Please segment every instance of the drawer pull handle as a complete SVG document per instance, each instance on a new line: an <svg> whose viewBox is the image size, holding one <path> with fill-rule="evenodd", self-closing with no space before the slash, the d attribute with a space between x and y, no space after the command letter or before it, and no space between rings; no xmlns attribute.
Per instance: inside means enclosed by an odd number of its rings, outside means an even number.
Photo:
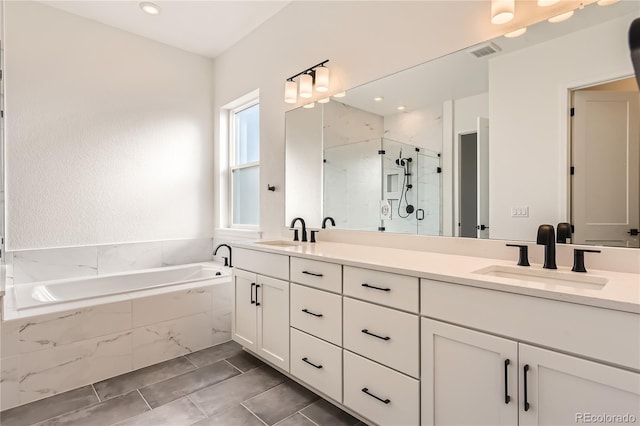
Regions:
<svg viewBox="0 0 640 426"><path fill-rule="evenodd" d="M508 394L508 366L510 365L510 361L511 360L507 359L504 362L504 375L505 395L505 404L509 404L510 400L510 396Z"/></svg>
<svg viewBox="0 0 640 426"><path fill-rule="evenodd" d="M303 312L316 317L323 317L323 314L318 314L311 312L308 309L304 308L306 309L302 309L302 313Z"/></svg>
<svg viewBox="0 0 640 426"><path fill-rule="evenodd" d="M528 364L526 364L523 369L524 371L524 411L528 411L530 409L530 405L528 401L527 380L527 373L529 369L530 368Z"/></svg>
<svg viewBox="0 0 640 426"><path fill-rule="evenodd" d="M385 336L383 337L379 335L377 335L368 331L368 329L363 329L361 332L366 334L377 338L383 340L387 341L391 339L390 338L389 336Z"/></svg>
<svg viewBox="0 0 640 426"><path fill-rule="evenodd" d="M256 285L256 283L251 283L250 295L251 303L251 304L255 304L256 302L254 298L254 289Z"/></svg>
<svg viewBox="0 0 640 426"><path fill-rule="evenodd" d="M373 286L369 284L365 283L364 282L361 286L372 289L388 292L392 291L391 290L390 288L385 288Z"/></svg>
<svg viewBox="0 0 640 426"><path fill-rule="evenodd" d="M317 277L323 277L323 274L319 273L316 273L308 271L302 271L303 274L309 275Z"/></svg>
<svg viewBox="0 0 640 426"><path fill-rule="evenodd" d="M366 387L362 389L362 393L363 392L372 397L385 404L389 404L391 402L390 399L383 399L369 392L368 387L367 389Z"/></svg>
<svg viewBox="0 0 640 426"><path fill-rule="evenodd" d="M309 361L307 357L305 357L301 360L308 364L318 369L320 369L324 367L321 365L317 365Z"/></svg>

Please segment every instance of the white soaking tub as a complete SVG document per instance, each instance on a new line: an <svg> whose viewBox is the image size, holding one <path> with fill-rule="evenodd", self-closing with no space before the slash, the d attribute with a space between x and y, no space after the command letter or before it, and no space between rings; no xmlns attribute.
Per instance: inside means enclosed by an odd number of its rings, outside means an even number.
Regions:
<svg viewBox="0 0 640 426"><path fill-rule="evenodd" d="M15 302L15 309L19 311L25 309L75 301L133 292L144 290L212 280L217 281L230 281L231 269L208 264L190 264L171 267L167 267L88 277L63 279L22 284L13 287Z"/></svg>

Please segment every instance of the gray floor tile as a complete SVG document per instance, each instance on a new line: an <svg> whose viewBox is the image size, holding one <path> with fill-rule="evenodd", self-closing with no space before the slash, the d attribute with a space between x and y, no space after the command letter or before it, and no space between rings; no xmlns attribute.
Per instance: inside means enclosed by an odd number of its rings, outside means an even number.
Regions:
<svg viewBox="0 0 640 426"><path fill-rule="evenodd" d="M184 357L179 357L168 361L153 365L102 381L94 385L97 392L102 401L107 399L127 393L133 390L145 387L150 385L179 375L195 369L192 363Z"/></svg>
<svg viewBox="0 0 640 426"><path fill-rule="evenodd" d="M240 404L242 402L286 381L287 378L270 367L265 365L238 376L232 378L216 385L203 389L189 396L191 400L195 403L209 416L214 416L215 414Z"/></svg>
<svg viewBox="0 0 640 426"><path fill-rule="evenodd" d="M174 400L191 393L228 379L239 374L238 370L225 361L220 362L197 369L172 378L140 389L140 391L151 407L154 408Z"/></svg>
<svg viewBox="0 0 640 426"><path fill-rule="evenodd" d="M230 363L237 368L243 372L245 372L266 364L254 356L242 350L242 352L236 355L226 359L226 361Z"/></svg>
<svg viewBox="0 0 640 426"><path fill-rule="evenodd" d="M243 351L240 345L233 341L229 341L218 345L195 352L185 355L192 362L197 366L200 367L215 363L224 359L229 358Z"/></svg>
<svg viewBox="0 0 640 426"><path fill-rule="evenodd" d="M299 413L296 413L277 423L277 426L315 426L315 424L311 421Z"/></svg>
<svg viewBox="0 0 640 426"><path fill-rule="evenodd" d="M117 426L136 426L183 425L191 425L201 420L207 418L188 398L184 397L126 420L117 424Z"/></svg>
<svg viewBox="0 0 640 426"><path fill-rule="evenodd" d="M0 425L7 426L29 425L72 411L97 403L98 399L95 394L91 386L86 386L81 388L58 394L48 398L10 409L0 413Z"/></svg>
<svg viewBox="0 0 640 426"><path fill-rule="evenodd" d="M321 426L353 426L359 423L359 420L323 399L321 399L300 411L300 412L317 424Z"/></svg>
<svg viewBox="0 0 640 426"><path fill-rule="evenodd" d="M241 405L235 405L208 418L197 423L193 426L264 426L264 423L262 422L254 415Z"/></svg>
<svg viewBox="0 0 640 426"><path fill-rule="evenodd" d="M87 407L53 418L37 424L37 426L65 426L69 425L100 426L107 426L142 413L149 410L148 406L141 397L137 390L130 393Z"/></svg>
<svg viewBox="0 0 640 426"><path fill-rule="evenodd" d="M307 406L319 398L319 397L297 383L289 381L275 387L267 391L244 402L243 405L255 414L268 425L272 425L282 420Z"/></svg>

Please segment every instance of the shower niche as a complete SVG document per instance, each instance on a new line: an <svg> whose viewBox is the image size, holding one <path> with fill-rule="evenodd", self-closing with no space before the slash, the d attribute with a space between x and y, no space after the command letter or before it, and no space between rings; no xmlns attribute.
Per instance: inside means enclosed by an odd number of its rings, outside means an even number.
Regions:
<svg viewBox="0 0 640 426"><path fill-rule="evenodd" d="M336 227L343 229L429 235L441 235L441 177L440 154L436 151L383 137L326 147L323 151L323 216L331 216L336 220Z"/></svg>

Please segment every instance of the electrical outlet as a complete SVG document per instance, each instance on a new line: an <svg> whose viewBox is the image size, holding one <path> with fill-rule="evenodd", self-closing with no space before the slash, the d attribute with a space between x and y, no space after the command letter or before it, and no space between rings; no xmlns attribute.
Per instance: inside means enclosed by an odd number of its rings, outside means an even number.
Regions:
<svg viewBox="0 0 640 426"><path fill-rule="evenodd" d="M522 207L512 207L511 210L511 217L529 217L529 208L528 206L524 206Z"/></svg>

